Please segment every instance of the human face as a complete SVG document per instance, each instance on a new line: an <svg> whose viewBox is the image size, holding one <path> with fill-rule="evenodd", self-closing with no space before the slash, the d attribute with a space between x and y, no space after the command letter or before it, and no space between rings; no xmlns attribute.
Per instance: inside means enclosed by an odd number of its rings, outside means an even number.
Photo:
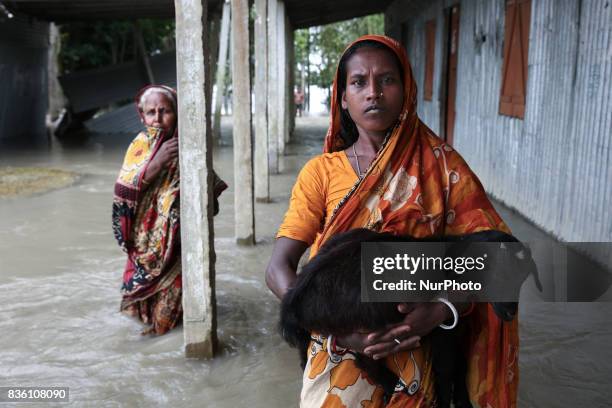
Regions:
<svg viewBox="0 0 612 408"><path fill-rule="evenodd" d="M381 136L397 121L403 105L404 97L402 80L399 68L390 51L368 47L357 50L349 59L346 64L347 78L346 88L341 97L342 108L347 109L359 132L360 136L366 134Z"/></svg>
<svg viewBox="0 0 612 408"><path fill-rule="evenodd" d="M143 121L146 126L154 127L163 129L169 133L174 131L177 120L176 113L171 102L165 94L159 92L155 92L148 96L144 102L143 113Z"/></svg>

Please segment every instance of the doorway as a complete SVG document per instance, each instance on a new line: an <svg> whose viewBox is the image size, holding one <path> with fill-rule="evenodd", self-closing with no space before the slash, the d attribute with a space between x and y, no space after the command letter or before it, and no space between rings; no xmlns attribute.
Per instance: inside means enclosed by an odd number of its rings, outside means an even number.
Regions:
<svg viewBox="0 0 612 408"><path fill-rule="evenodd" d="M456 115L456 99L457 77L458 53L460 10L458 3L446 10L445 17L445 45L445 53L443 75L443 92L441 118L441 126L443 137L447 143L452 145L454 136L454 131Z"/></svg>

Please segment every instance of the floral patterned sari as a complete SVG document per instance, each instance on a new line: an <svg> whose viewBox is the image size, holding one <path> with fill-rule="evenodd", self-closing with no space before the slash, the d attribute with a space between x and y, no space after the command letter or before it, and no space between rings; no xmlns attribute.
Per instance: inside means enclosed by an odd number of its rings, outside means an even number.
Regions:
<svg viewBox="0 0 612 408"><path fill-rule="evenodd" d="M182 279L181 274L179 197L180 183L178 159L173 160L147 187L143 183L143 177L150 162L164 141L169 137L179 137L176 133L168 136L162 129L148 127L135 138L129 146L118 178L115 185L115 193L112 213L114 234L119 244L128 256L123 276L121 311L127 314L138 317L146 324L152 325L143 334L151 333L162 334L175 327L182 317L182 303L181 295ZM227 186L215 173L214 193L217 198ZM173 95L176 107L176 93L172 88L156 85L142 89L135 99L138 104L141 95L150 87L161 87Z"/></svg>

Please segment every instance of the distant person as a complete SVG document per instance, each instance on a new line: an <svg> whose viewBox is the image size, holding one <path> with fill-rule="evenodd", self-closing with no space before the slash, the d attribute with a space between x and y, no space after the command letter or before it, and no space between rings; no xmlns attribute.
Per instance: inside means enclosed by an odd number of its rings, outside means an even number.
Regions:
<svg viewBox="0 0 612 408"><path fill-rule="evenodd" d="M162 85L150 85L140 91L136 97L137 110L146 129L139 133L129 146L116 184L112 215L114 234L121 247L128 255L123 277L121 312L137 317L149 327L141 334L163 334L175 327L182 319L182 290L180 236L180 207L179 203L180 183L178 156L177 97L175 89ZM214 178L214 213L218 212L218 196L228 187L215 173Z"/></svg>
<svg viewBox="0 0 612 408"><path fill-rule="evenodd" d="M305 97L303 92L301 88L298 88L294 96L294 100L296 107L296 113L298 117L304 116L303 115L304 103Z"/></svg>

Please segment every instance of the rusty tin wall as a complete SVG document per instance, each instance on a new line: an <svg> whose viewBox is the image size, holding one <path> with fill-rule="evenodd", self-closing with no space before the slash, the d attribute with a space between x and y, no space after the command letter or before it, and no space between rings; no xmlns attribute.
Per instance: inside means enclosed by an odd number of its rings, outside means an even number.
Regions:
<svg viewBox="0 0 612 408"><path fill-rule="evenodd" d="M611 151L612 105L612 2L608 0L532 0L529 48L526 110L524 121L498 114L502 71L505 0L464 0L459 3L461 8L455 135L454 145L478 175L489 192L496 198L518 211L546 231L565 241L612 241L612 155ZM397 0L388 9L386 15L387 31L406 45L420 91L423 86L425 62L425 22L436 18L436 41L433 101L425 101L419 91L419 116L436 132L440 131L440 115L443 97L441 90L443 55L444 10L457 2L442 0L431 2ZM585 248L601 262L612 265L612 255L601 250Z"/></svg>

